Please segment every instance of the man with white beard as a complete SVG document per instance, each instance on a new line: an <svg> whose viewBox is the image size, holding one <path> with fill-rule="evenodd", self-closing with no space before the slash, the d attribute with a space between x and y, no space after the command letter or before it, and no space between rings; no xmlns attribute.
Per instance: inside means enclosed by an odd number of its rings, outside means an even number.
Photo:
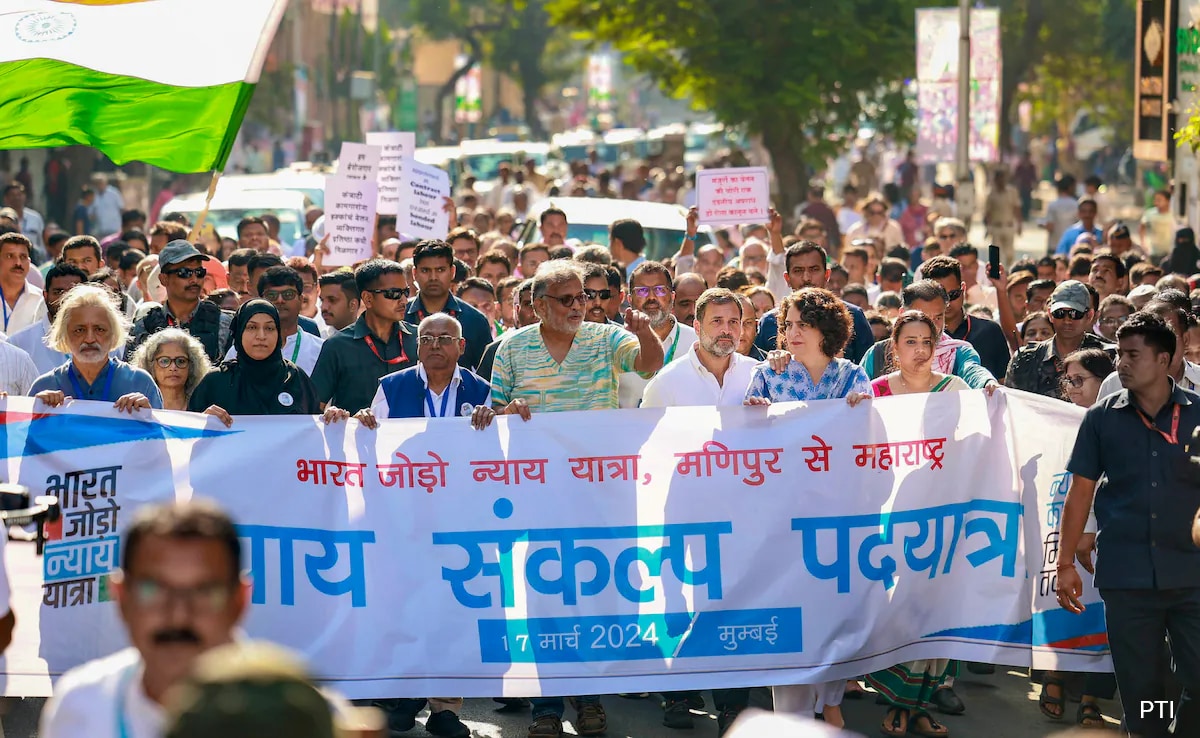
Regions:
<svg viewBox="0 0 1200 738"><path fill-rule="evenodd" d="M643 395L642 407L704 406L741 406L757 361L736 351L743 326L743 306L737 295L728 289L714 288L704 292L697 302L695 325L696 343L675 362L665 367L646 385Z"/></svg>
<svg viewBox="0 0 1200 738"><path fill-rule="evenodd" d="M697 335L694 329L677 321L674 316L674 294L670 272L661 263L644 261L631 274L629 280L629 296L632 308L649 316L651 327L662 343L664 354L663 367L685 355L697 341ZM641 404L644 390L648 381L635 372L620 374L619 403L621 408L636 408Z"/></svg>
<svg viewBox="0 0 1200 738"><path fill-rule="evenodd" d="M162 409L161 394L150 373L109 356L114 347L123 346L128 336L129 322L116 307L107 289L99 285L84 284L75 287L63 298L48 337L48 343L54 350L70 355L70 361L39 377L33 384L29 393L50 407L57 407L70 398L114 403L115 409L132 413L138 409Z"/></svg>

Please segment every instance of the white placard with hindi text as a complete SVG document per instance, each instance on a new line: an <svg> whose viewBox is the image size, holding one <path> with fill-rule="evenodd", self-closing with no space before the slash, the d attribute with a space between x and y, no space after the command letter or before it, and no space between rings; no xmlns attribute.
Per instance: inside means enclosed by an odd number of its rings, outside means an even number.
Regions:
<svg viewBox="0 0 1200 738"><path fill-rule="evenodd" d="M367 145L380 147L381 151L377 176L378 192L377 214L382 215L398 215L401 205L400 189L402 182L402 162L405 157L412 155L415 150L415 132L367 132L366 137Z"/></svg>
<svg viewBox="0 0 1200 738"><path fill-rule="evenodd" d="M345 142L342 146L338 162L338 176L348 179L375 183L380 165L382 150L380 146L361 143Z"/></svg>
<svg viewBox="0 0 1200 738"><path fill-rule="evenodd" d="M340 174L326 177L325 200L325 215L326 231L329 239L326 245L329 250L322 263L328 266L347 266L370 258L373 254L373 237L375 229L376 207L378 195L375 181L364 181L348 178Z"/></svg>
<svg viewBox="0 0 1200 738"><path fill-rule="evenodd" d="M449 175L440 168L419 162L410 157L405 157L402 166L401 204L397 220L397 230L416 239L444 239L448 232L447 217L443 209L444 198L449 197L451 190Z"/></svg>
<svg viewBox="0 0 1200 738"><path fill-rule="evenodd" d="M701 225L728 225L746 223L767 223L770 218L770 181L768 171L765 167L748 167L744 168L704 169L696 173L697 206L699 211Z"/></svg>

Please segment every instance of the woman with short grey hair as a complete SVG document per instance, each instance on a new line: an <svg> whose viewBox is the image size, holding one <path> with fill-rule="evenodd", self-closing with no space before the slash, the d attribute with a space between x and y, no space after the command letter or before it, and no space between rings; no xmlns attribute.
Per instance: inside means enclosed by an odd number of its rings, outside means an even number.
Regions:
<svg viewBox="0 0 1200 738"><path fill-rule="evenodd" d="M177 328L168 328L150 336L136 351L131 358L131 364L148 372L154 379L163 397L163 408L170 410L186 410L188 400L201 379L211 371L212 366L201 343L188 333Z"/></svg>

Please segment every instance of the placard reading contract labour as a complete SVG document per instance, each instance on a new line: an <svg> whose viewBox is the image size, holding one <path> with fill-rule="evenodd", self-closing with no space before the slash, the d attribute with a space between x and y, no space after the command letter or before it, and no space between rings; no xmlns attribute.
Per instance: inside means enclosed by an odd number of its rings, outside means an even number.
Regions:
<svg viewBox="0 0 1200 738"><path fill-rule="evenodd" d="M412 155L415 149L415 132L368 132L366 136L367 144L381 148L377 177L378 192L377 215L398 215L401 207L402 165L404 157Z"/></svg>
<svg viewBox="0 0 1200 738"><path fill-rule="evenodd" d="M323 263L328 266L338 266L351 265L371 257L373 253L373 239L378 195L376 182L345 178L340 175L326 177L325 200L325 217L328 253L324 257Z"/></svg>
<svg viewBox="0 0 1200 738"><path fill-rule="evenodd" d="M770 197L770 183L768 171L763 167L749 167L745 168L706 169L696 172L697 205L702 225L725 225L754 222L765 223L769 221Z"/></svg>
<svg viewBox="0 0 1200 738"><path fill-rule="evenodd" d="M410 157L403 160L401 203L397 226L398 231L419 239L443 239L448 231L447 216L443 208L445 198L450 196L450 185L449 174L437 167L421 163Z"/></svg>

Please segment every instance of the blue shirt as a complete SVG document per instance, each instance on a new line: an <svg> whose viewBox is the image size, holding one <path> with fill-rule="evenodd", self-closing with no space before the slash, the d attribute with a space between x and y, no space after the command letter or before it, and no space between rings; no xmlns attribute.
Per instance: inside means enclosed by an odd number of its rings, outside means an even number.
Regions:
<svg viewBox="0 0 1200 738"><path fill-rule="evenodd" d="M146 395L153 409L162 409L162 399L161 394L150 374L127 363L110 358L104 369L100 373L93 384L89 385L83 377L73 369L73 362L69 361L38 378L30 389L30 396L46 390L59 390L66 396L79 400L89 400L113 403L123 395L136 392Z"/></svg>
<svg viewBox="0 0 1200 738"><path fill-rule="evenodd" d="M851 392L872 393L869 379L863 368L848 360L833 358L819 380L815 382L802 363L793 359L783 373L775 373L766 361L756 366L745 397L764 397L774 402L797 401L811 401L846 398Z"/></svg>
<svg viewBox="0 0 1200 738"><path fill-rule="evenodd" d="M1080 235L1087 231L1079 221L1064 233L1057 246L1056 250L1056 254L1068 255L1071 249ZM1099 227L1094 227L1091 231L1096 238L1098 243L1103 243L1103 232Z"/></svg>

